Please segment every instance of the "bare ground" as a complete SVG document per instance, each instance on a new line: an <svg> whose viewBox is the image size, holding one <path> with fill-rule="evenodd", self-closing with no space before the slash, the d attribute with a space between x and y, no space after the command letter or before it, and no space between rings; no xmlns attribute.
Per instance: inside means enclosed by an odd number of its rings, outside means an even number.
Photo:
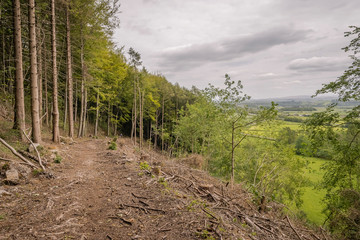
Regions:
<svg viewBox="0 0 360 240"><path fill-rule="evenodd" d="M25 180L18 186L0 186L7 194L0 194L0 239L92 239L96 240L129 239L302 239L326 239L324 233L314 231L289 219L273 206L268 213L260 214L253 204L249 195L238 186L233 189L202 171L189 168L152 151L138 152L128 139L120 139L118 150L108 150L108 139L84 139L70 145L55 146L64 159L61 164L47 163L55 178L35 177Z"/></svg>

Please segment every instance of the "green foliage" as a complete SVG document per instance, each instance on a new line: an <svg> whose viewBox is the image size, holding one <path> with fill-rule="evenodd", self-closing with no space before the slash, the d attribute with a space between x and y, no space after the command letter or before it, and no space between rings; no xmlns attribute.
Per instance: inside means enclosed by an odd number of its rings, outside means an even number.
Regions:
<svg viewBox="0 0 360 240"><path fill-rule="evenodd" d="M60 164L62 160L62 157L60 155L56 154L56 157L54 159L54 163Z"/></svg>
<svg viewBox="0 0 360 240"><path fill-rule="evenodd" d="M114 141L110 142L108 149L111 150L116 150L117 149L117 145L116 142L112 142Z"/></svg>
<svg viewBox="0 0 360 240"><path fill-rule="evenodd" d="M44 172L42 169L35 169L32 171L32 175L35 177L37 177L45 173Z"/></svg>
<svg viewBox="0 0 360 240"><path fill-rule="evenodd" d="M151 168L149 164L147 163L149 162L143 161L145 162L140 162L139 165L141 170L151 171Z"/></svg>
<svg viewBox="0 0 360 240"><path fill-rule="evenodd" d="M265 195L268 200L275 199L282 202L293 201L300 205L301 187L308 183L303 177L301 169L305 167L304 162L298 160L295 156L292 145L297 137L297 133L289 128L284 129L278 133L274 133L270 130L272 121L278 115L274 103L267 107L260 107L251 110L242 103L250 98L242 92L243 85L239 82L232 81L227 74L225 80L225 89L220 89L210 85L194 103L181 112L181 116L175 130L175 134L184 150L189 152L202 154L209 157L209 170L212 174L228 179L234 165L234 180L245 182L258 199Z"/></svg>
<svg viewBox="0 0 360 240"><path fill-rule="evenodd" d="M328 223L331 231L339 237L349 239L360 239L360 215L359 211L360 181L360 105L354 107L344 117L335 112L334 105L329 107L323 112L313 114L310 119L306 122L306 129L309 134L314 149L318 149L326 144L331 156L331 160L324 166L325 174L321 185L326 189L327 193L325 198L326 206L325 212L328 217ZM335 81L324 85L322 89L318 90L315 94L329 93L327 92L338 93L339 101L360 100L360 90L359 79L360 75L359 60L357 56L359 52L360 34L360 28L351 25L352 31L346 32L345 37L352 36L353 38L348 46L343 49L347 52L353 52L350 56L353 61L352 65Z"/></svg>

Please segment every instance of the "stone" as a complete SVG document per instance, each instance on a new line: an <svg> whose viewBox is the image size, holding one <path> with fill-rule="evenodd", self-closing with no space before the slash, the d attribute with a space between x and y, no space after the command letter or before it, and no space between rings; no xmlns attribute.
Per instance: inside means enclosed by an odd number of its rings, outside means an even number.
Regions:
<svg viewBox="0 0 360 240"><path fill-rule="evenodd" d="M4 184L9 185L15 185L19 184L19 174L17 170L12 168L8 170L7 170L5 174L6 175L6 179L3 182Z"/></svg>

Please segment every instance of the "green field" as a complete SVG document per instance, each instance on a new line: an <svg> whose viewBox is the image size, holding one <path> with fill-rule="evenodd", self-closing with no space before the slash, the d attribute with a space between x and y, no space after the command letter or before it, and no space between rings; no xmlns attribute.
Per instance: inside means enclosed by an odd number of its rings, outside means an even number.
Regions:
<svg viewBox="0 0 360 240"><path fill-rule="evenodd" d="M325 215L321 212L325 206L323 203L323 199L325 195L325 190L315 189L316 186L322 178L324 172L320 167L327 161L322 159L310 157L301 157L310 162L307 170L305 172L306 175L310 180L314 186L304 187L303 204L301 210L305 212L309 221L318 225L322 225L325 219Z"/></svg>

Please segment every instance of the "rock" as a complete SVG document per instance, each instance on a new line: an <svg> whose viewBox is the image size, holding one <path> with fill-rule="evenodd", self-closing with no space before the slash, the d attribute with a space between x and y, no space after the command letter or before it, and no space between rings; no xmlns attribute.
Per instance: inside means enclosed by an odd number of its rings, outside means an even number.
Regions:
<svg viewBox="0 0 360 240"><path fill-rule="evenodd" d="M29 145L28 150L29 153L35 153L36 152L34 147L35 146L37 148L37 150L40 145L39 143L34 143L34 146L31 144Z"/></svg>
<svg viewBox="0 0 360 240"><path fill-rule="evenodd" d="M6 179L4 181L5 184L10 185L17 185L19 182L19 174L17 170L12 168L6 171Z"/></svg>
<svg viewBox="0 0 360 240"><path fill-rule="evenodd" d="M2 189L0 189L0 196L11 196L11 193L8 192Z"/></svg>

